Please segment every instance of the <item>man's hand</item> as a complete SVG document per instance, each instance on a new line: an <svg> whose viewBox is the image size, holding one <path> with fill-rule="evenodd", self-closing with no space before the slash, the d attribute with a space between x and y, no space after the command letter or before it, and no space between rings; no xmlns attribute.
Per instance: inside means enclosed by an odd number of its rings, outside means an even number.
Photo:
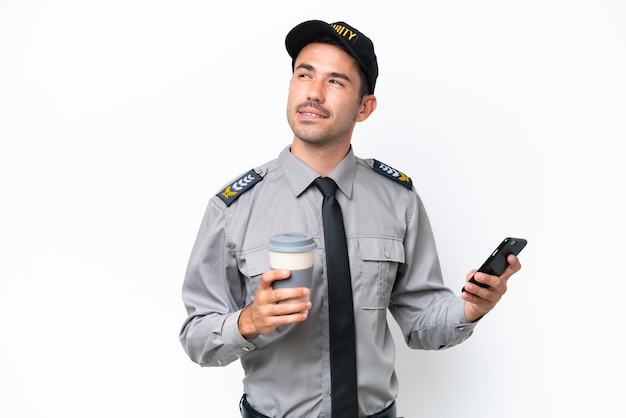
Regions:
<svg viewBox="0 0 626 418"><path fill-rule="evenodd" d="M464 312L468 321L473 322L479 319L495 307L507 290L507 280L514 274L522 268L519 259L512 254L507 257L508 266L500 277L494 276L483 273L478 273L474 269L466 276L465 291L461 296L466 302ZM488 285L490 287L484 288L468 281L472 276L478 282Z"/></svg>
<svg viewBox="0 0 626 418"><path fill-rule="evenodd" d="M309 300L291 303L279 303L291 299L308 297L310 290L304 287L273 289L271 282L288 278L290 274L289 270L280 269L265 272L259 282L255 298L252 303L244 308L240 314L238 321L239 331L244 338L250 340L261 334L267 334L272 332L279 326L304 321L307 317L312 304Z"/></svg>

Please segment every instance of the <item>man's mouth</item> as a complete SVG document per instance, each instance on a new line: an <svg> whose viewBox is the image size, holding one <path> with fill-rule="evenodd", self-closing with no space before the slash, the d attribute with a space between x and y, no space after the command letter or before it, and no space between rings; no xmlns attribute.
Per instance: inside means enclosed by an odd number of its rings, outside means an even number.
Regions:
<svg viewBox="0 0 626 418"><path fill-rule="evenodd" d="M321 114L308 111L300 111L299 113L303 116L310 117L319 118L323 118L326 116L321 115Z"/></svg>
<svg viewBox="0 0 626 418"><path fill-rule="evenodd" d="M298 106L297 110L299 114L306 117L317 118L324 118L328 117L329 112L328 112L318 104L314 102L306 102Z"/></svg>

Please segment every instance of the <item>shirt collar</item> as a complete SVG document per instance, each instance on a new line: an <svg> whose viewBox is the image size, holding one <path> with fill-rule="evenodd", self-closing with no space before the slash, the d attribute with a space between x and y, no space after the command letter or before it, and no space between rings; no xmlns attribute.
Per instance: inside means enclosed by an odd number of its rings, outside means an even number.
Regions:
<svg viewBox="0 0 626 418"><path fill-rule="evenodd" d="M293 192L297 196L304 192L319 175L316 171L312 169L290 152L290 146L286 146L279 155L279 161ZM356 170L356 159L354 155L352 146L343 160L326 176L332 178L337 184L339 189L349 198L351 198Z"/></svg>

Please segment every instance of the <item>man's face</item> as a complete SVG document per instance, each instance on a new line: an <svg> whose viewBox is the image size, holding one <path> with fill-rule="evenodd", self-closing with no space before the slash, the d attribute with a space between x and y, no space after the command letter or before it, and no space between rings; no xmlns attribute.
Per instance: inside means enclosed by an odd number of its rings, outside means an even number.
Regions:
<svg viewBox="0 0 626 418"><path fill-rule="evenodd" d="M355 122L359 121L359 113L362 108L360 93L361 80L357 61L343 50L337 46L320 43L312 43L303 48L296 59L293 77L290 83L287 107L287 116L288 122L295 136L303 141L313 144L327 144L347 141L349 144Z"/></svg>

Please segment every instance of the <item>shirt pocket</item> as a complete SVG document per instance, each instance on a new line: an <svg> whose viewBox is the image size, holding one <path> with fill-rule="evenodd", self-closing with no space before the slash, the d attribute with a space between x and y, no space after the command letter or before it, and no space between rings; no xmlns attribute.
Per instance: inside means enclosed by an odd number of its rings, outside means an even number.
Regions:
<svg viewBox="0 0 626 418"><path fill-rule="evenodd" d="M361 280L361 297L362 309L386 309L388 306L392 289L394 284L399 265L405 262L404 246L402 241L398 239L375 237L362 237L357 239L359 257L358 258L360 276Z"/></svg>
<svg viewBox="0 0 626 418"><path fill-rule="evenodd" d="M263 273L270 270L269 253L265 247L262 247L248 251L238 254L238 266L239 270L242 275L245 282L246 294L247 302L252 301L255 296L259 282Z"/></svg>

